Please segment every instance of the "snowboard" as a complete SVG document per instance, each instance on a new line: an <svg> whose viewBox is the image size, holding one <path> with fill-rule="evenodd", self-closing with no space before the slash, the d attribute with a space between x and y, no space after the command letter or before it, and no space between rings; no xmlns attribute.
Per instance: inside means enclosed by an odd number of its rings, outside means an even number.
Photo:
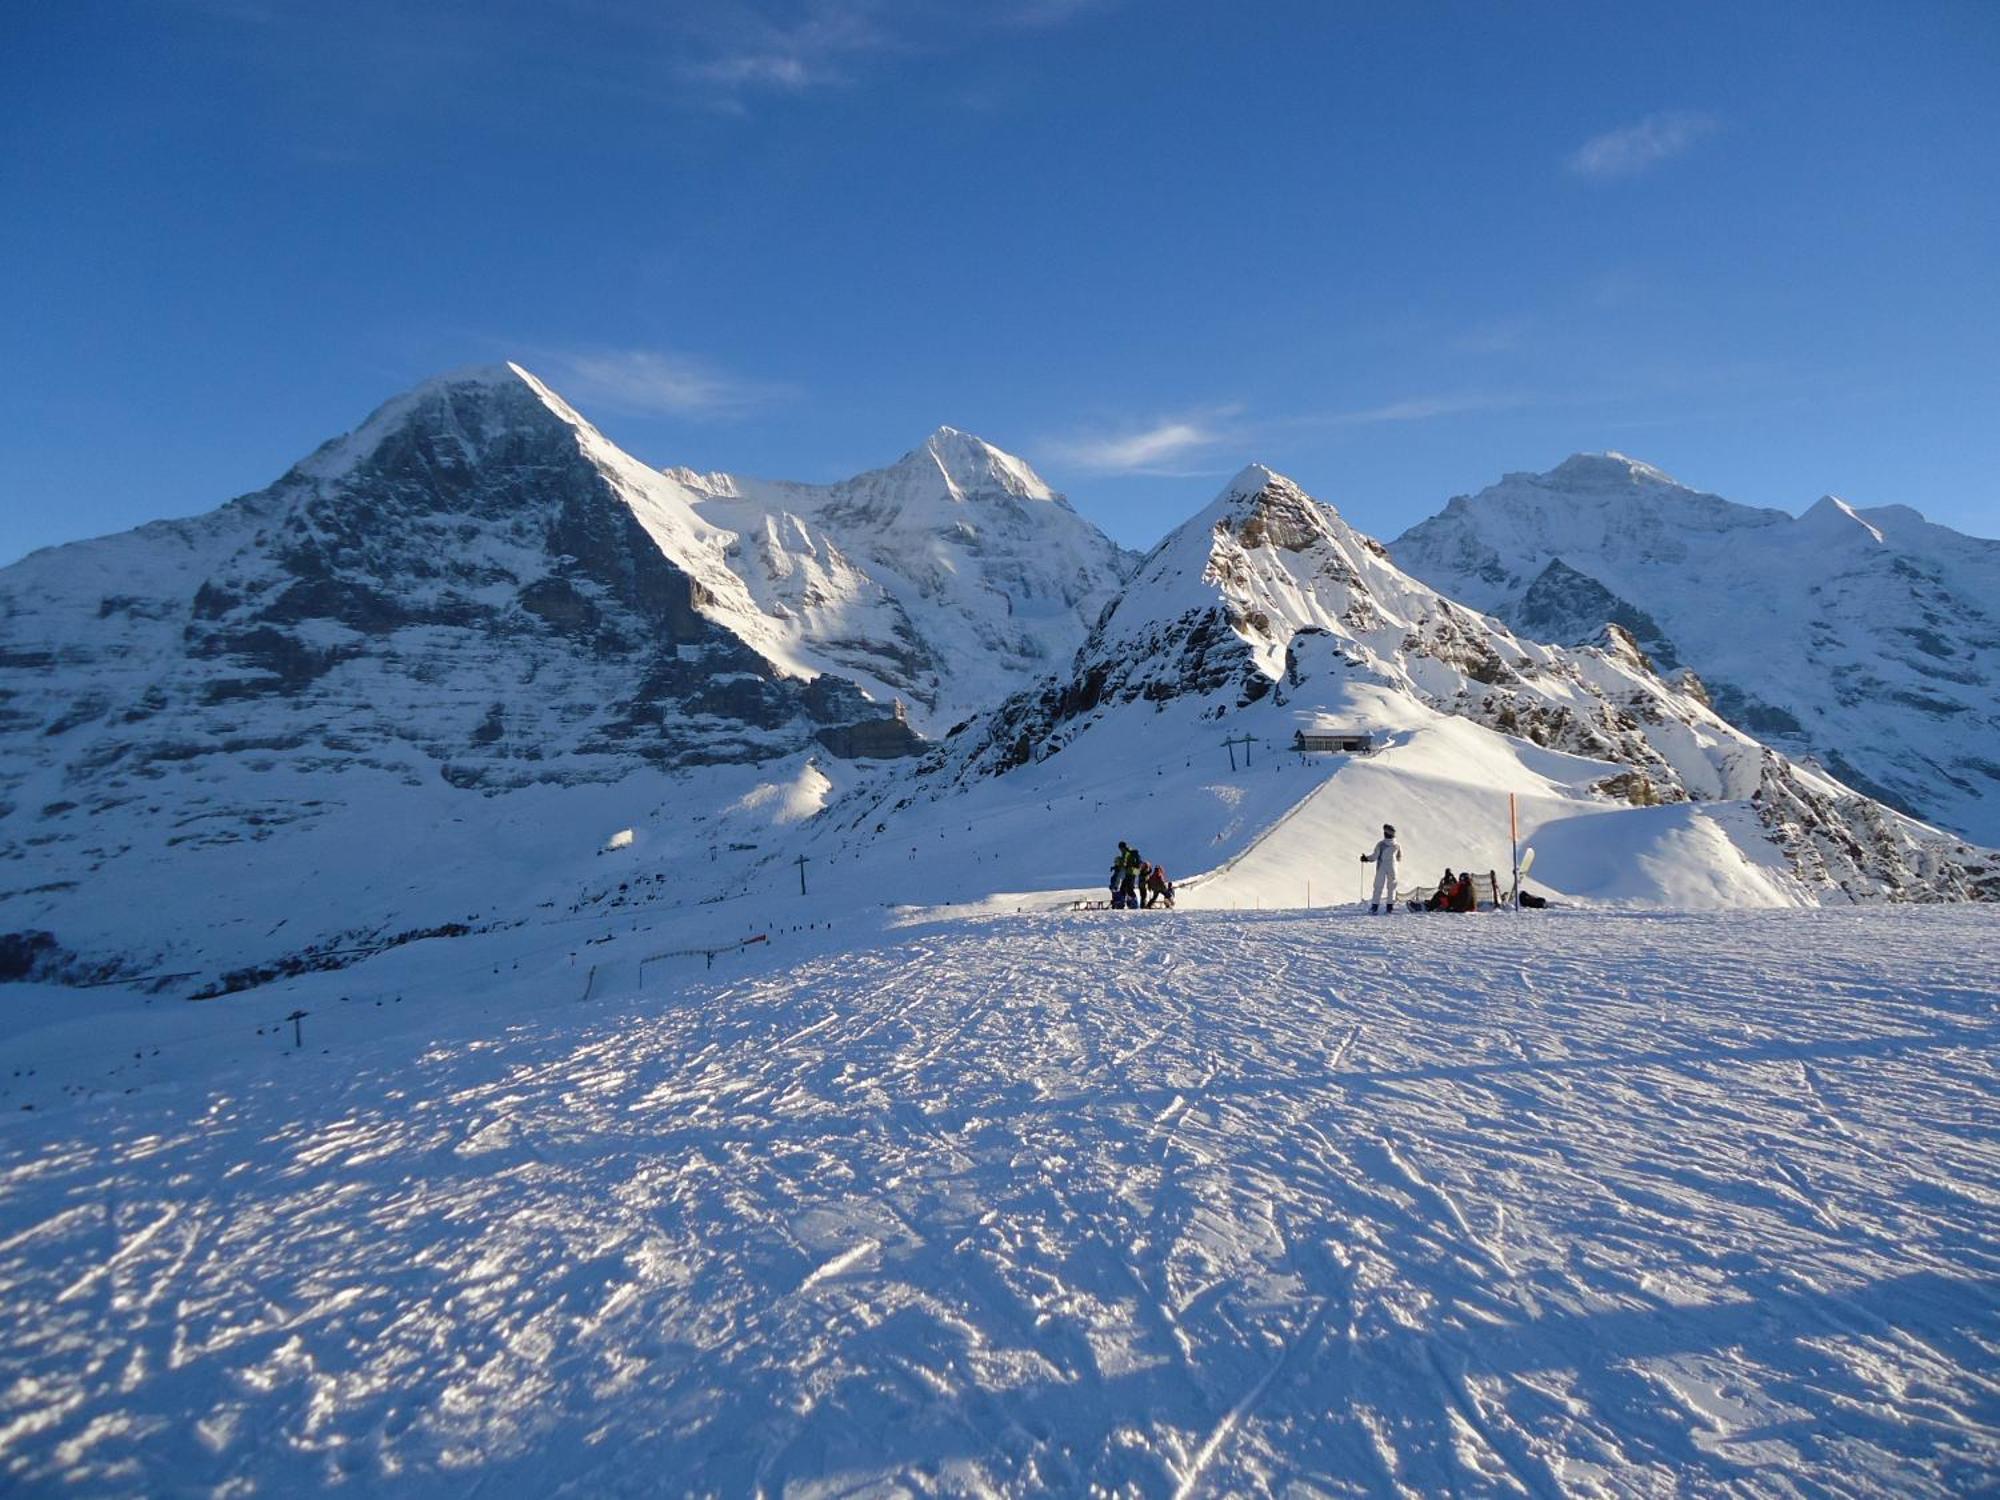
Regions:
<svg viewBox="0 0 2000 1500"><path fill-rule="evenodd" d="M1524 851L1521 857L1516 876L1514 887L1514 900L1518 905L1519 894L1532 867L1535 857L1536 850L1531 846Z"/></svg>

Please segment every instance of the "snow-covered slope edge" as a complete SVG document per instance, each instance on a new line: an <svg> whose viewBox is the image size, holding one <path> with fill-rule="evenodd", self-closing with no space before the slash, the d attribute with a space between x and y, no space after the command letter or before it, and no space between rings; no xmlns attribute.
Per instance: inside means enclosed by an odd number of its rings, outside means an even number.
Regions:
<svg viewBox="0 0 2000 1500"><path fill-rule="evenodd" d="M1625 626L1656 661L1698 669L1724 718L1797 757L1814 757L1856 790L1989 844L2000 839L2000 612L2000 542L1960 535L1898 505L1861 510L1828 495L1799 518L1691 490L1657 469L1617 454L1576 455L1546 474L1515 473L1474 496L1458 498L1391 544L1397 562L1432 586L1539 638L1565 642L1589 640L1610 620Z"/></svg>
<svg viewBox="0 0 2000 1500"><path fill-rule="evenodd" d="M1559 888L1589 865L1574 894L1697 904L1956 899L2000 896L2000 860L1895 812L1761 745L1715 715L1693 673L1664 680L1622 627L1610 626L1597 645L1567 649L1530 642L1401 573L1382 548L1282 477L1254 466L1149 555L1066 675L1018 696L939 752L932 774L960 785L1021 768L1064 770L1105 751L1145 767L1159 746L1195 743L1206 760L1213 742L1250 733L1281 752L1296 732L1369 731L1384 748L1374 757L1332 760L1324 794L1296 805L1293 863L1327 859L1329 842L1365 849L1369 829L1382 819L1421 829L1422 864L1500 865L1489 833L1509 791L1527 796L1532 829L1546 825L1547 878ZM1484 820L1476 841L1463 830L1472 817ZM1719 859L1735 873L1707 880Z"/></svg>

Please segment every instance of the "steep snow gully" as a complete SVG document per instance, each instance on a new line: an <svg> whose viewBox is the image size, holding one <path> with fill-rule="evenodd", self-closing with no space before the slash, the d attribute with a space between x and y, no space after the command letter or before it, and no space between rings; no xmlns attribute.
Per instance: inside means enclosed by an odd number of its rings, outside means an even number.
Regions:
<svg viewBox="0 0 2000 1500"><path fill-rule="evenodd" d="M1976 908L1686 914L1579 911L1459 919L1246 912L913 915L865 940L639 985L630 964L597 996L521 981L508 1026L468 1002L509 1000L498 979L437 1000L399 1035L302 1050L8 1117L0 1142L0 1487L22 1494L766 1494L1945 1494L1989 1486L2000 1463L2000 1176L1993 1127L2000 929Z"/></svg>

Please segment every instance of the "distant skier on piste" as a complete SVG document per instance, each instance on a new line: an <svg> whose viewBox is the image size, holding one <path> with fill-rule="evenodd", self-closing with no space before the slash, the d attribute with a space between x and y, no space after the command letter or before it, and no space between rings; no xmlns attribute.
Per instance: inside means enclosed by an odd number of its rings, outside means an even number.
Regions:
<svg viewBox="0 0 2000 1500"><path fill-rule="evenodd" d="M1396 897L1396 870L1401 851L1395 837L1395 828L1385 823L1382 837L1371 852L1360 856L1361 862L1376 864L1374 891L1370 906L1370 914L1394 912Z"/></svg>

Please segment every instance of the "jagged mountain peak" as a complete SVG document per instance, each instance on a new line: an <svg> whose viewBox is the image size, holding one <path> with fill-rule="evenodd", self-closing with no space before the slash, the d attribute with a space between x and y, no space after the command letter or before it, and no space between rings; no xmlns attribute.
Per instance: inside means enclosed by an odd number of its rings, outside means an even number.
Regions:
<svg viewBox="0 0 2000 1500"><path fill-rule="evenodd" d="M1333 507L1310 496L1295 480L1260 463L1251 463L1231 478L1205 507L1173 531L1155 549L1155 554L1176 548L1185 539L1205 549L1210 535L1220 525L1233 529L1252 523L1275 522L1281 534L1300 528L1316 529L1328 518L1338 519Z"/></svg>
<svg viewBox="0 0 2000 1500"><path fill-rule="evenodd" d="M971 433L946 425L936 428L924 441L878 474L914 482L928 489L942 481L942 496L954 502L994 495L1047 502L1061 499L1025 461ZM859 484L871 477L863 474L853 482Z"/></svg>
<svg viewBox="0 0 2000 1500"><path fill-rule="evenodd" d="M1297 487L1292 481L1262 463L1253 462L1247 465L1228 482L1217 497L1217 503L1252 500L1275 484Z"/></svg>
<svg viewBox="0 0 2000 1500"><path fill-rule="evenodd" d="M1687 486L1656 467L1614 452L1574 454L1544 474L1517 470L1471 496L1453 496L1440 514L1416 525L1393 543L1399 555L1407 548L1427 559L1441 547L1454 552L1488 549L1498 540L1519 539L1551 551L1574 545L1643 552L1681 547L1687 533L1719 534L1789 526L1795 519L1788 511L1748 506ZM1474 572L1490 572L1491 559L1483 558L1467 565ZM1488 607L1476 592L1470 601Z"/></svg>
<svg viewBox="0 0 2000 1500"><path fill-rule="evenodd" d="M730 557L775 629L795 639L803 660L851 675L871 692L904 700L913 725L937 733L1073 654L1128 570L1130 558L1047 486L1024 461L961 429L943 425L895 462L828 485L672 469L664 476L690 497L700 517L737 537Z"/></svg>
<svg viewBox="0 0 2000 1500"><path fill-rule="evenodd" d="M440 451L446 461L478 462L496 438L528 428L552 431L564 426L597 435L591 425L538 378L516 363L499 363L466 367L426 379L380 405L355 429L322 445L293 469L297 477L324 482L341 479L403 434L418 433L449 440Z"/></svg>
<svg viewBox="0 0 2000 1500"><path fill-rule="evenodd" d="M1547 528L1558 517L1562 529L1580 525L1623 535L1639 545L1660 526L1722 531L1785 525L1794 519L1788 511L1744 505L1691 487L1656 466L1614 451L1572 454L1547 472L1514 471L1473 495L1451 497L1441 515L1415 527L1395 544L1445 525L1461 525L1473 521L1534 530Z"/></svg>
<svg viewBox="0 0 2000 1500"><path fill-rule="evenodd" d="M434 386L485 386L509 391L517 386L525 386L545 397L552 394L544 382L517 362L509 360L470 364L443 372L420 383L418 390Z"/></svg>
<svg viewBox="0 0 2000 1500"><path fill-rule="evenodd" d="M1144 559L1085 650L1152 664L1133 667L1133 681L1191 676L1172 660L1189 638L1206 665L1191 678L1208 682L1208 669L1227 655L1226 637L1235 637L1266 678L1281 675L1292 636L1302 630L1343 637L1355 629L1408 628L1440 612L1441 600L1393 567L1382 544L1352 528L1336 511L1287 476L1255 463L1236 475L1203 510L1163 539Z"/></svg>
<svg viewBox="0 0 2000 1500"><path fill-rule="evenodd" d="M1857 538L1865 536L1876 546L1885 542L1883 530L1848 502L1831 494L1823 496L1800 517L1801 524L1828 535L1846 535Z"/></svg>
<svg viewBox="0 0 2000 1500"><path fill-rule="evenodd" d="M904 501L924 496L955 503L999 496L1066 504L1062 496L1047 485L1026 461L962 429L946 425L936 428L924 441L891 463L832 484L812 484L781 480L762 480L720 471L700 471L684 466L667 467L660 472L703 497L738 500L760 492L785 495L789 504L810 509L821 503L851 501L859 494L892 494Z"/></svg>
<svg viewBox="0 0 2000 1500"><path fill-rule="evenodd" d="M1364 551L1386 559L1386 550L1377 542L1352 528L1331 503L1315 497L1294 479L1262 464L1252 463L1235 475L1209 505L1174 534L1192 538L1205 550L1210 544L1210 534L1225 529L1240 547L1251 549L1268 546L1287 552L1299 552L1317 544L1328 544L1351 556Z"/></svg>

